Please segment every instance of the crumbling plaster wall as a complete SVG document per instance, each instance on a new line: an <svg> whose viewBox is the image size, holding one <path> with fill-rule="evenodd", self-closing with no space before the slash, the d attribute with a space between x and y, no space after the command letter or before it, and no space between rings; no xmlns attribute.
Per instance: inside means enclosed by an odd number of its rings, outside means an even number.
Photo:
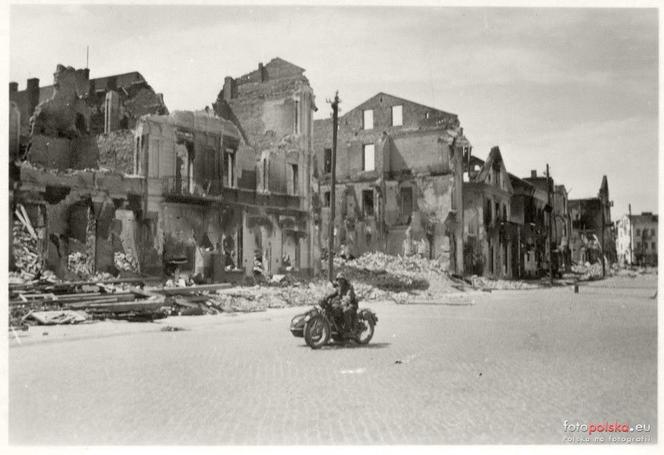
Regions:
<svg viewBox="0 0 664 455"><path fill-rule="evenodd" d="M132 130L119 130L106 134L101 134L96 136L96 140L98 151L98 167L110 169L127 174L133 174L134 168L134 134Z"/></svg>
<svg viewBox="0 0 664 455"><path fill-rule="evenodd" d="M66 67L58 64L54 77L54 89L52 97L38 105L31 119L33 134L43 134L47 136L74 138L89 133L89 128L91 111L83 99L84 89L80 87L76 75L76 70L72 67Z"/></svg>
<svg viewBox="0 0 664 455"><path fill-rule="evenodd" d="M449 172L449 149L444 138L447 130L454 130L461 126L457 116L382 93L373 97L340 117L339 122L337 157L337 177L339 181L356 178L362 172L362 149L364 144L375 144L375 159L377 172L392 172L396 174L409 170L413 173L424 172ZM314 122L314 147L319 175L324 177L324 148L332 148L332 119L319 119ZM396 105L403 105L403 126L392 126L392 113L391 108ZM373 109L373 129L363 129L363 110ZM384 144L387 137L391 138L392 143ZM423 153L424 149L432 153Z"/></svg>
<svg viewBox="0 0 664 455"><path fill-rule="evenodd" d="M369 251L379 250L391 254L403 254L418 252L415 243L424 241L433 249L431 256L449 265L451 251L448 215L452 212L453 200L454 176L450 174L436 176L420 176L400 182L394 181L385 182L385 199L383 204L383 189L370 182L347 184L338 184L336 188L335 249L344 244L348 245L351 253L357 256ZM413 210L408 224L407 219L399 216L399 188L410 187L413 192ZM327 245L328 240L330 207L322 207L320 234L323 247ZM363 216L362 191L374 190L374 216ZM320 186L321 195L330 190L330 186L324 184ZM406 236L413 245L405 246Z"/></svg>
<svg viewBox="0 0 664 455"><path fill-rule="evenodd" d="M299 209L310 214L303 233L297 233L299 245L299 263L301 270L313 271L318 268L319 256L313 210L312 187L314 183L312 178L313 170L312 148L314 96L303 69L277 58L258 70L237 79L227 78L223 89L213 106L218 115L233 122L241 132L242 140L239 148L242 172L238 177L238 186L264 192L295 195L299 196ZM265 256L264 261L269 272L274 273L282 268L283 245L285 237L277 222L276 230L263 232L260 237L266 237L260 246ZM252 235L244 236L245 249L245 260L248 256L253 262L253 252L258 246ZM286 247L292 262L295 249L290 239ZM250 162L251 154L244 151L250 148L254 150L254 163ZM271 204L277 212L281 207Z"/></svg>
<svg viewBox="0 0 664 455"><path fill-rule="evenodd" d="M163 203L159 219L159 236L163 238L163 261L167 262L176 259L186 258L187 263L179 267L184 271L211 277L211 259L208 253L212 251L219 252L222 243L224 231L222 227L221 211L217 208L200 206L191 204L175 203Z"/></svg>
<svg viewBox="0 0 664 455"><path fill-rule="evenodd" d="M131 247L134 253L138 253L134 215L131 210L116 211L115 202L103 194L91 195L90 190L71 190L63 199L46 204L46 214L48 241L46 259L47 268L54 271L58 277L72 279L77 278L67 270L67 259L69 254L76 252L83 253L87 258L89 271L117 273L114 262L114 254L118 252L127 253L126 245ZM132 214L130 223L128 213Z"/></svg>

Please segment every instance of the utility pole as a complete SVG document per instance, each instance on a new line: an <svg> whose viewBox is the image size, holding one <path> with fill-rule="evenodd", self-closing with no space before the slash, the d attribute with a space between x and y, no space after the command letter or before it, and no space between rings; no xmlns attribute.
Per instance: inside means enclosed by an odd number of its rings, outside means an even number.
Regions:
<svg viewBox="0 0 664 455"><path fill-rule="evenodd" d="M601 252L602 272L602 276L604 279L606 275L605 258L605 230L606 226L605 217L605 211L604 198L600 199L601 207Z"/></svg>
<svg viewBox="0 0 664 455"><path fill-rule="evenodd" d="M334 234L336 203L335 197L336 177L336 157L337 141L338 119L338 106L340 102L337 91L334 99L331 105L333 112L333 142L331 158L331 178L330 201L330 213L328 239L328 278L331 282L334 281L334 266L333 262L334 254Z"/></svg>
<svg viewBox="0 0 664 455"><path fill-rule="evenodd" d="M553 207L551 199L551 183L549 173L549 163L546 166L547 192L547 202L549 207L548 232L548 247L549 269L549 273L550 283L553 284L553 272L552 249L552 229Z"/></svg>
<svg viewBox="0 0 664 455"><path fill-rule="evenodd" d="M629 265L632 266L633 264L633 245L632 234L633 236L632 227L632 218L631 203L629 203L628 206L628 210L629 232Z"/></svg>

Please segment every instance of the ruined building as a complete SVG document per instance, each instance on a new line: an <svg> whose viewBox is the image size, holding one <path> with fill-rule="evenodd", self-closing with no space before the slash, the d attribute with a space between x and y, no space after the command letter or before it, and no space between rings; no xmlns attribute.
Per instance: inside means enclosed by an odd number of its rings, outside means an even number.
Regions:
<svg viewBox="0 0 664 455"><path fill-rule="evenodd" d="M640 265L657 266L658 262L657 238L658 234L658 215L651 212L643 212L639 215L632 215L626 214L616 222L616 245L618 261L622 265Z"/></svg>
<svg viewBox="0 0 664 455"><path fill-rule="evenodd" d="M72 270L84 271L88 274L99 272L116 273L116 253L137 259L139 247L133 237L133 220L140 218L142 197L145 192L145 181L133 175L133 156L134 144L132 127L139 115L167 111L160 96L155 94L138 73L89 80L89 71L57 65L52 86L40 87L38 79L30 79L26 90L19 92L17 83L10 83L10 99L14 108L12 127L17 140L11 143L10 192L11 197L10 226L28 230L36 249L35 270L53 270L61 278L74 278ZM117 89L123 102L118 109L107 109L107 99ZM103 129L105 124L113 124L116 130Z"/></svg>
<svg viewBox="0 0 664 455"><path fill-rule="evenodd" d="M519 275L514 263L518 256L518 223L512 220L512 198L514 190L502 156L498 147L492 147L486 162L474 156L468 157L463 184L464 238L464 264L468 273L500 278L511 278ZM519 210L514 216L524 216Z"/></svg>
<svg viewBox="0 0 664 455"><path fill-rule="evenodd" d="M316 109L314 94L303 69L279 58L275 58L266 64L259 64L256 70L236 78L226 77L223 88L213 106L215 114L235 125L240 137L236 155L227 155L228 161L237 172L226 177L235 182L237 202L243 202L243 198L254 198L256 202L248 208L243 220L242 248L244 256L242 264L247 274L256 266L270 274L288 271L315 272L319 262L318 229L313 218L313 142L312 113Z"/></svg>
<svg viewBox="0 0 664 455"><path fill-rule="evenodd" d="M611 221L610 209L612 202L609 198L609 193L607 177L603 176L602 182L597 197L581 199L572 199L568 201L572 225L570 244L573 262L595 262L601 260L602 250L602 238L604 243L604 255L611 264L617 260L615 239Z"/></svg>
<svg viewBox="0 0 664 455"><path fill-rule="evenodd" d="M12 196L18 220L35 239L46 269L54 270L59 277L73 278L73 271L118 273L117 255L130 256L136 263L136 272L155 274L176 270L203 281L239 281L258 267L268 273L313 271L315 261L311 190L313 93L301 68L277 58L254 72L236 79L228 78L213 111L168 113L160 97L152 92L137 72L114 79L87 80L87 72L58 65L50 96L33 108L27 135L21 137L24 147L13 145L12 153L19 155ZM12 124L20 131L20 103L15 102ZM103 119L94 120L102 105Z"/></svg>
<svg viewBox="0 0 664 455"><path fill-rule="evenodd" d="M380 251L390 254L413 254L418 252L426 257L439 259L448 264L451 271L463 274L462 220L462 153L471 146L464 136L456 115L383 93L379 93L339 117L338 142L336 160L336 216L334 221L335 247L347 255L358 256L367 251ZM323 249L327 244L330 209L332 134L332 119L323 119L314 121L314 133L322 221L320 229Z"/></svg>

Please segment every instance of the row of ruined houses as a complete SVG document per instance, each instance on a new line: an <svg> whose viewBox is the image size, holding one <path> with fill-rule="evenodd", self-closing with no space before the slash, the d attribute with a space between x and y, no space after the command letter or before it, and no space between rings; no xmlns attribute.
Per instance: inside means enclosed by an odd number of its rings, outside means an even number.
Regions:
<svg viewBox="0 0 664 455"><path fill-rule="evenodd" d="M58 65L51 86L42 87L32 78L21 92L16 83L10 83L10 225L14 224L15 209L20 203L37 235L44 266L64 278L69 278L68 259L73 254L84 255L92 271L116 273L115 253L134 256L141 274L162 274L177 269L206 281L238 281L258 269L268 273L317 273L328 242L329 224L333 222L335 254L358 256L367 251L381 251L391 254L419 254L446 262L451 273L513 278L539 275L548 268L547 242L551 240L557 267L592 259L598 254L599 214L607 226L611 216L606 177L597 198L569 201L564 186L536 175L521 179L508 172L499 148L494 146L485 161L474 155L457 116L381 92L339 117L335 221L330 220L332 119L314 120L315 96L303 69L277 57L244 76L227 77L211 109L169 112L162 98L138 72L91 79L88 71Z"/></svg>

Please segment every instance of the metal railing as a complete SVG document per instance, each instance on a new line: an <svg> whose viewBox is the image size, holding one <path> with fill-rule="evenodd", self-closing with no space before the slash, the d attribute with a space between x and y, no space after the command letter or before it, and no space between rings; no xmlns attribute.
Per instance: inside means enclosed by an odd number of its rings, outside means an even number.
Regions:
<svg viewBox="0 0 664 455"><path fill-rule="evenodd" d="M246 205L273 206L285 209L300 210L302 196L268 192L259 192L254 189L231 187L224 187L221 179L202 180L191 182L187 179L175 177L162 177L161 180L163 196L172 198L185 200L190 199L227 202Z"/></svg>
<svg viewBox="0 0 664 455"><path fill-rule="evenodd" d="M221 196L222 182L220 179L208 180L196 180L192 181L186 178L174 177L162 177L162 191L165 196L193 196L201 198L208 197L216 197Z"/></svg>

